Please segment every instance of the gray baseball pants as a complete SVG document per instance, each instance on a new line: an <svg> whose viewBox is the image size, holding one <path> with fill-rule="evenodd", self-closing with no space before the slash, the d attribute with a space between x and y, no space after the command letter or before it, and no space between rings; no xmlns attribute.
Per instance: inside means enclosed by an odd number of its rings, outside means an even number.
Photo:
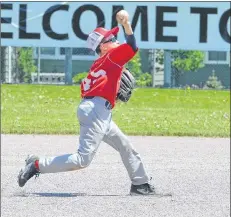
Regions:
<svg viewBox="0 0 231 217"><path fill-rule="evenodd" d="M112 121L112 117L111 110L105 107L106 100L100 97L95 97L92 99L83 99L80 104L77 111L77 116L80 124L80 128L79 147L77 152L73 154L66 154L61 156L47 157L41 157L39 160L39 167L41 173L53 173L70 171L77 170L87 167L91 162L102 140L103 141L108 144L120 153L121 158L123 163L126 168L132 183L132 184L137 185L141 184L148 183L149 179L139 154L136 151L128 139L121 131L116 124Z"/></svg>

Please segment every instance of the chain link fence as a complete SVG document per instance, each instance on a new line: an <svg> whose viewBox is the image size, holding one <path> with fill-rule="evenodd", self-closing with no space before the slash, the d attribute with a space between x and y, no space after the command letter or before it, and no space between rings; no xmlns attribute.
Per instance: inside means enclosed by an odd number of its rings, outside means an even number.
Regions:
<svg viewBox="0 0 231 217"><path fill-rule="evenodd" d="M65 84L65 48L54 48L52 47L48 48L28 47L30 48L16 47L1 47L1 83L18 83L16 84L23 83L56 84ZM72 48L72 58L73 70L72 72L73 76L78 73L82 71L88 71L90 64L95 58L95 54L88 49L84 48Z"/></svg>
<svg viewBox="0 0 231 217"><path fill-rule="evenodd" d="M184 88L189 87L195 89L213 88L218 89L225 88L230 89L230 52L220 52L216 51L200 52L193 56L192 53L184 51L170 51L147 49L140 49L138 57L130 64L127 65L132 68L138 82L139 86L146 87ZM67 80L65 74L67 61L66 60L66 49L63 47L55 47L46 48L32 47L28 48L18 47L1 47L1 83L5 83L20 84L24 83L41 84L49 84L60 85L67 84ZM75 80L75 76L88 72L89 69L92 63L97 57L95 53L86 48L71 48L72 57L72 70L73 84L76 84ZM203 59L202 63L197 66L195 62L198 56ZM183 68L188 64L192 66L186 70Z"/></svg>

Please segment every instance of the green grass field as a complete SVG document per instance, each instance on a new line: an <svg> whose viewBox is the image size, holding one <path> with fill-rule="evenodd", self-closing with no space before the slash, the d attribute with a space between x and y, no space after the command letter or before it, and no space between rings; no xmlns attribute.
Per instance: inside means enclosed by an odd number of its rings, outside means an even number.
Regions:
<svg viewBox="0 0 231 217"><path fill-rule="evenodd" d="M224 137L230 137L230 91L195 90L155 89L141 88L143 89L136 89L131 99L128 103L118 103L113 112L113 119L122 130L129 135L138 135L193 136ZM18 134L78 134L79 130L79 125L76 116L76 110L80 100L80 95L79 86L61 86L39 85L1 85L1 132L5 134L9 133Z"/></svg>

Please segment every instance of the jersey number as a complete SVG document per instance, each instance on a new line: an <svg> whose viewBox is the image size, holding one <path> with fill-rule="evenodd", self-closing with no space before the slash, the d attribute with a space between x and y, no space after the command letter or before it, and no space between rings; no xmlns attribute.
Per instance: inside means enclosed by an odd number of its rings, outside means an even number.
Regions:
<svg viewBox="0 0 231 217"><path fill-rule="evenodd" d="M106 71L105 71L101 69L102 70L100 70L96 72L92 72L94 71L90 72L90 73L93 78L92 79L86 78L83 80L83 87L84 91L85 91L89 90L91 86L91 82L94 84L100 76L102 76L106 75Z"/></svg>

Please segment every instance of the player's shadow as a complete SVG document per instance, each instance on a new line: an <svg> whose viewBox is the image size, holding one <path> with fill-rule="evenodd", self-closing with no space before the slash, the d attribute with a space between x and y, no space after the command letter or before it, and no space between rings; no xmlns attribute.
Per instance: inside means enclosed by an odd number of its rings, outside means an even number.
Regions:
<svg viewBox="0 0 231 217"><path fill-rule="evenodd" d="M73 197L86 196L86 194L84 193L45 193L43 192L39 193L35 192L37 193L30 193L31 195L43 197Z"/></svg>
<svg viewBox="0 0 231 217"><path fill-rule="evenodd" d="M124 195L114 195L110 194L112 195L107 194L109 195L104 194L100 195L98 194L94 194L78 193L50 193L38 192L40 193L34 192L36 193L30 193L31 197L33 194L34 196L45 197L79 197L86 196L86 197L90 196L88 197L93 196L105 196L103 197L108 196L108 197L115 196L119 196L117 197L126 196Z"/></svg>
<svg viewBox="0 0 231 217"><path fill-rule="evenodd" d="M23 192L15 194L14 195L14 196L19 197L125 197L130 196L129 194L125 195L113 194L95 194L77 193L55 193L51 192L51 193L42 192L26 193L21 193ZM159 194L155 195L149 195L152 197L171 197L172 199L172 194Z"/></svg>

